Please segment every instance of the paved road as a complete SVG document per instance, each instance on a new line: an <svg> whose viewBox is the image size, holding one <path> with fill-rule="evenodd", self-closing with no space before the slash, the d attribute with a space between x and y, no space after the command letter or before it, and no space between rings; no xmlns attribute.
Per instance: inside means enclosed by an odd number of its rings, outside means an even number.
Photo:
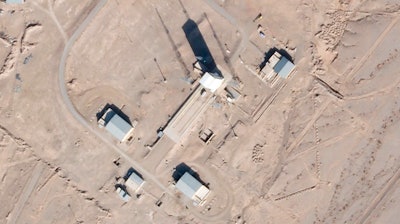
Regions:
<svg viewBox="0 0 400 224"><path fill-rule="evenodd" d="M85 19L79 26L73 34L68 40L64 48L59 67L59 87L62 98L67 108L76 120L81 124L93 134L103 141L105 144L109 146L108 148L113 150L117 153L128 162L140 173L143 175L146 180L153 182L157 185L163 190L169 194L172 195L169 189L164 186L156 177L141 166L138 162L134 160L130 157L112 142L108 138L104 137L102 132L90 125L90 124L76 109L71 101L69 97L65 83L65 72L66 60L68 57L71 49L75 42L97 14L102 8L106 4L107 0L100 0Z"/></svg>

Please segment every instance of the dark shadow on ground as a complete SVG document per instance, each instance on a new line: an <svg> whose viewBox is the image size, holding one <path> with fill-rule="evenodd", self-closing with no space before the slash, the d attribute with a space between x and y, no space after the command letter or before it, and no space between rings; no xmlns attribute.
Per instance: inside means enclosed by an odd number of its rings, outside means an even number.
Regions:
<svg viewBox="0 0 400 224"><path fill-rule="evenodd" d="M115 184L114 186L116 191L117 188L120 188L124 190L126 193L127 191L126 186L122 184Z"/></svg>
<svg viewBox="0 0 400 224"><path fill-rule="evenodd" d="M264 59L262 63L259 66L260 69L264 68L267 62L275 52L276 52L280 53L283 57L287 58L289 61L293 63L293 59L292 57L286 50L282 49L278 49L276 47L269 49L264 55Z"/></svg>
<svg viewBox="0 0 400 224"><path fill-rule="evenodd" d="M142 180L143 178L143 176L134 169L135 168L130 167L123 178L125 181L129 178L132 173L134 173L140 177Z"/></svg>
<svg viewBox="0 0 400 224"><path fill-rule="evenodd" d="M206 183L202 180L201 179L199 175L186 164L185 163L181 163L175 167L175 171L173 172L172 176L175 182L179 182L177 181L187 172L200 182L201 184L207 186L208 188L209 183Z"/></svg>
<svg viewBox="0 0 400 224"><path fill-rule="evenodd" d="M185 62L183 61L181 53L180 53L176 44L171 35L169 30L160 14L156 8L155 10L160 20L162 26L167 36L170 43L175 54L176 58L180 64L181 67L185 74L185 76L186 78L190 76L190 72L187 68Z"/></svg>
<svg viewBox="0 0 400 224"><path fill-rule="evenodd" d="M212 72L216 70L216 64L212 55L205 41L203 36L200 31L196 22L191 19L189 19L183 24L182 28L189 43L194 54L197 59L207 67L207 72Z"/></svg>
<svg viewBox="0 0 400 224"><path fill-rule="evenodd" d="M115 114L119 115L120 117L131 125L132 125L130 118L125 114L116 106L113 104L109 104L107 103L103 109L95 115L98 121L110 107L114 113L108 113L105 118L105 122L108 123L108 122L112 117Z"/></svg>

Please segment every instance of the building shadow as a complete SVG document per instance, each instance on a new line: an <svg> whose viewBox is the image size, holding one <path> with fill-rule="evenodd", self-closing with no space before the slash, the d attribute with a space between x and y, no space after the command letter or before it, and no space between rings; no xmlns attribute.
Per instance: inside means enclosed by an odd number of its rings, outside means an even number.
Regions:
<svg viewBox="0 0 400 224"><path fill-rule="evenodd" d="M197 60L198 60L203 64L205 65L207 69L206 72L215 72L217 68L216 65L215 61L205 41L203 36L198 27L197 23L191 19L189 19L183 24L182 28L188 41L195 56Z"/></svg>
<svg viewBox="0 0 400 224"><path fill-rule="evenodd" d="M126 193L127 191L126 186L122 184L115 184L114 187L116 191L118 189L116 188L120 188L123 189Z"/></svg>
<svg viewBox="0 0 400 224"><path fill-rule="evenodd" d="M187 172L196 179L203 185L207 186L208 188L209 183L205 183L200 177L198 173L191 169L188 165L184 163L180 163L180 164L176 166L174 171L172 175L173 178L175 182L179 182L177 181Z"/></svg>
<svg viewBox="0 0 400 224"><path fill-rule="evenodd" d="M97 120L98 120L105 114L108 109L113 109L111 110L115 113L110 113L106 114L105 121L106 123L116 114L131 125L132 125L130 118L119 109L116 105L107 103L103 109L99 112L96 115Z"/></svg>
<svg viewBox="0 0 400 224"><path fill-rule="evenodd" d="M275 52L277 52L282 55L282 56L286 58L291 62L293 63L293 59L291 55L285 50L283 49L279 49L275 47L272 48L271 48L264 54L264 58L262 63L259 65L259 69L260 69L264 68L266 64L271 57Z"/></svg>
<svg viewBox="0 0 400 224"><path fill-rule="evenodd" d="M157 9L156 7L155 9L156 13L158 16L160 20L162 26L167 36L171 46L175 54L176 58L180 64L181 67L185 73L185 78L190 77L190 72L187 68L185 62L184 62L181 54L175 42L172 37L168 28L160 14Z"/></svg>
<svg viewBox="0 0 400 224"><path fill-rule="evenodd" d="M134 169L135 168L130 167L126 173L123 178L125 181L133 174L131 173L134 173L142 179L143 179L143 176Z"/></svg>

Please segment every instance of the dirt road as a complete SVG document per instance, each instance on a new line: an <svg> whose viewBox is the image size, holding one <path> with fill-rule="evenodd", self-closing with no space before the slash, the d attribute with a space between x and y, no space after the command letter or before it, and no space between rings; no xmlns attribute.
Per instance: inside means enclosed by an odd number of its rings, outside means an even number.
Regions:
<svg viewBox="0 0 400 224"><path fill-rule="evenodd" d="M209 5L212 9L223 17L231 23L240 33L241 37L241 41L239 45L236 49L232 54L230 58L231 63L233 63L238 59L240 54L244 49L247 45L249 41L248 35L244 28L239 25L238 21L223 8L219 5L213 0L204 0L205 3Z"/></svg>
<svg viewBox="0 0 400 224"><path fill-rule="evenodd" d="M17 223L17 221L25 205L33 191L41 175L44 170L45 166L43 163L38 163L35 167L32 173L30 178L25 185L23 190L9 218L8 224L12 224Z"/></svg>
<svg viewBox="0 0 400 224"><path fill-rule="evenodd" d="M69 53L76 40L77 40L92 20L103 7L107 2L107 0L100 0L96 6L92 10L85 19L79 26L68 40L64 48L62 56L60 61L58 77L60 93L63 101L65 105L74 118L83 126L107 145L109 149L112 149L128 162L130 163L130 165L143 175L147 181L151 181L153 182L164 191L171 195L173 195L168 188L167 188L152 174L145 169L136 161L131 158L111 141L103 136L103 134L97 129L93 128L87 120L77 111L68 95L67 90L65 83L65 73L66 61L69 55Z"/></svg>
<svg viewBox="0 0 400 224"><path fill-rule="evenodd" d="M365 223L372 213L372 212L378 208L380 204L384 201L383 199L391 192L396 188L393 187L398 186L397 184L400 177L400 167L396 172L389 180L379 193L376 196L370 204L365 210L363 214L361 216L355 223L360 224Z"/></svg>

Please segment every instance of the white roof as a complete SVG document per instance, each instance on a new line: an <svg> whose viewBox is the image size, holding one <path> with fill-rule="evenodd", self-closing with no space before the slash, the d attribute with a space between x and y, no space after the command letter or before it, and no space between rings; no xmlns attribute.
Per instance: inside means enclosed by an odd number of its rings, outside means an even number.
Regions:
<svg viewBox="0 0 400 224"><path fill-rule="evenodd" d="M127 180L126 179L125 185L134 191L138 190L144 183L144 180L139 176L136 173L132 172L132 173Z"/></svg>
<svg viewBox="0 0 400 224"><path fill-rule="evenodd" d="M205 88L210 90L211 92L215 92L222 84L224 80L224 78L219 76L210 74L211 73L206 72L202 77L200 80L200 84Z"/></svg>
<svg viewBox="0 0 400 224"><path fill-rule="evenodd" d="M105 127L112 135L118 139L118 140L123 141L126 135L130 132L133 127L127 122L121 118L118 114L115 113L112 117L107 123Z"/></svg>
<svg viewBox="0 0 400 224"><path fill-rule="evenodd" d="M271 68L275 67L277 63L278 63L282 56L279 52L275 52L268 60L268 63L267 63Z"/></svg>
<svg viewBox="0 0 400 224"><path fill-rule="evenodd" d="M183 194L192 199L198 202L203 200L207 195L209 193L209 189L204 186L197 180L187 172L184 173L184 174L179 180L176 185L177 189L180 190Z"/></svg>
<svg viewBox="0 0 400 224"><path fill-rule="evenodd" d="M128 202L131 198L131 196L124 190L120 187L118 187L116 191L117 193L120 197L120 198L126 202Z"/></svg>
<svg viewBox="0 0 400 224"><path fill-rule="evenodd" d="M25 2L25 0L6 0L6 3L9 4L21 4Z"/></svg>
<svg viewBox="0 0 400 224"><path fill-rule="evenodd" d="M280 60L274 67L275 72L277 72L279 76L286 79L289 75L294 69L295 65L286 58L282 56Z"/></svg>
<svg viewBox="0 0 400 224"><path fill-rule="evenodd" d="M201 186L197 191L196 193L196 197L197 197L201 200L205 199L205 198L208 194L210 190L206 187L205 186Z"/></svg>

